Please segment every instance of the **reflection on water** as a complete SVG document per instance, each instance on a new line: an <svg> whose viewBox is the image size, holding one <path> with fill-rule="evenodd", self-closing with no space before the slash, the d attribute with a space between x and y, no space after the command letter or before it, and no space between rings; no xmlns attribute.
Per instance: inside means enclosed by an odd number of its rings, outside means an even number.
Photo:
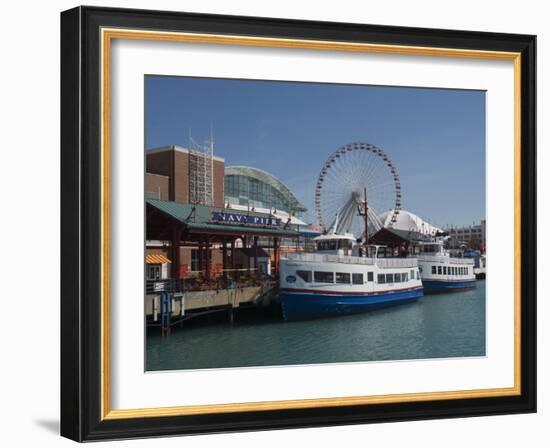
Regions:
<svg viewBox="0 0 550 448"><path fill-rule="evenodd" d="M477 289L456 293L425 296L416 302L361 314L332 318L294 322L284 322L275 318L237 319L232 326L226 321L206 322L181 328L174 328L170 337L161 338L158 332L150 332L147 337L146 358L146 370L170 370L208 368L239 367L320 363L481 356L485 356L485 281L477 281Z"/></svg>

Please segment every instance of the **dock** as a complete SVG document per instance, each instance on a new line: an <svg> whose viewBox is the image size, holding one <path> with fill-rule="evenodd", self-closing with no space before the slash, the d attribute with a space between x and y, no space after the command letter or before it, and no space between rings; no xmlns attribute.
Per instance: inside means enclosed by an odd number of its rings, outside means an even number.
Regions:
<svg viewBox="0 0 550 448"><path fill-rule="evenodd" d="M146 321L148 327L160 327L162 335L169 335L172 327L194 318L215 313L227 313L229 321L233 322L235 318L235 310L242 306L266 305L276 298L277 292L277 282L273 280L250 281L238 283L232 282L215 282L197 285L190 285L182 280L167 279L147 282L145 307L146 311Z"/></svg>

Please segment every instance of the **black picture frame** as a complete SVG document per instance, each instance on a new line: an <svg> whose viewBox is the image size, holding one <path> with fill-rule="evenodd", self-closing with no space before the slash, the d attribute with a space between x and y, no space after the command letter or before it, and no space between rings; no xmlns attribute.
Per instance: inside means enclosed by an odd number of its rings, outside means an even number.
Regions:
<svg viewBox="0 0 550 448"><path fill-rule="evenodd" d="M61 413L61 435L79 441L306 427L536 412L536 88L536 36L526 35L291 20L91 7L78 7L61 13ZM354 42L437 48L514 52L521 53L521 261L521 305L520 309L521 335L521 394L511 396L312 408L120 419L102 419L101 400L101 202L100 102L101 96L100 31L102 27L250 36L323 41Z"/></svg>

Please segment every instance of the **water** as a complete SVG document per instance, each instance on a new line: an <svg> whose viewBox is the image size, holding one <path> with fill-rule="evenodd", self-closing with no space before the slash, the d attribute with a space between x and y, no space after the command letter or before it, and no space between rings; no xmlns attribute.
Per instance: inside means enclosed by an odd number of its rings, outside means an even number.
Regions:
<svg viewBox="0 0 550 448"><path fill-rule="evenodd" d="M283 365L437 358L477 356L485 356L485 280L477 282L477 289L462 292L424 296L416 302L362 314L306 321L284 322L276 318L238 318L232 326L226 319L212 323L202 322L182 328L173 328L172 333L169 337L162 338L157 331L150 331L147 337L146 358L147 370L170 370Z"/></svg>

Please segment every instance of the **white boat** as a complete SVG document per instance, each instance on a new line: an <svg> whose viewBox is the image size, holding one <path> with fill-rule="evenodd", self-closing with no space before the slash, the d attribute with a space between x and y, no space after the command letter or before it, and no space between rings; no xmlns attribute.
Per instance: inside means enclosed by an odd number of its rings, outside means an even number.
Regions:
<svg viewBox="0 0 550 448"><path fill-rule="evenodd" d="M352 234L327 234L315 238L316 253L294 253L280 259L280 298L284 319L289 320L355 313L417 300L424 293L416 258L377 258L379 246L368 246L368 255L365 246L358 244Z"/></svg>
<svg viewBox="0 0 550 448"><path fill-rule="evenodd" d="M476 277L476 279L485 279L486 277L486 256L484 255L480 255L479 259L476 264L479 266L475 267L474 268L474 273Z"/></svg>
<svg viewBox="0 0 550 448"><path fill-rule="evenodd" d="M476 278L474 272L474 260L470 258L463 258L451 257L448 251L444 250L444 241L440 236L429 242L424 242L420 244L420 253L418 256L418 264L425 294L457 291L476 287Z"/></svg>

